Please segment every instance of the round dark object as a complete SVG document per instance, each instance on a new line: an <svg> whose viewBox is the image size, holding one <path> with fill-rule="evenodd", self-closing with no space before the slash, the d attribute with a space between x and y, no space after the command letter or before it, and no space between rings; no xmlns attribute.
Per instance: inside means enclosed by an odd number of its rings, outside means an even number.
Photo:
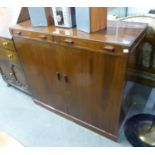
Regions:
<svg viewBox="0 0 155 155"><path fill-rule="evenodd" d="M149 122L151 124L153 121L155 116L150 114L138 114L128 119L125 124L124 129L125 135L127 139L133 146L138 147L155 147L153 146L148 144L143 141L139 138L139 127L146 122Z"/></svg>

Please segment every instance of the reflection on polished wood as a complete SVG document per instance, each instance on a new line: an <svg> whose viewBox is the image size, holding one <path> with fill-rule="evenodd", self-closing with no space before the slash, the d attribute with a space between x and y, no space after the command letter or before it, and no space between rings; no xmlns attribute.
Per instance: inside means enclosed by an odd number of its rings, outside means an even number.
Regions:
<svg viewBox="0 0 155 155"><path fill-rule="evenodd" d="M143 33L143 29L145 29L147 25L148 24L135 23L118 21L114 22L115 21L109 21L108 24L107 28L91 34L80 31L75 28L68 29L63 28L59 28L52 25L48 27L40 27L36 28L32 27L30 21L25 21L25 22L18 24L12 28L15 30L11 32L14 33L12 34L21 30L24 36L25 31L29 31L27 32L27 36L29 34L30 36L36 33L42 33L47 35L56 36L62 36L89 40L102 42L106 43L117 44L124 46L131 46L137 38L138 35L139 37L139 34Z"/></svg>

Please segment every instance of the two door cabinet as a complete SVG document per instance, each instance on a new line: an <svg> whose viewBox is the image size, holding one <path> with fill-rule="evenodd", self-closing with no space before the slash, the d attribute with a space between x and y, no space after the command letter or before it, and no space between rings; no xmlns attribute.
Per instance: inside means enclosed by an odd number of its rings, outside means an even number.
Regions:
<svg viewBox="0 0 155 155"><path fill-rule="evenodd" d="M146 27L146 24L130 24L126 23L125 27L119 28L115 28L116 23L112 24L114 26L108 26L106 30L103 30L90 34L79 31L75 28L69 29L56 28L53 26L42 28L33 28L30 22L26 21L11 28L10 30L12 34L18 54L31 90L34 101L39 104L63 116L112 139L117 140L121 119L122 99L124 87L126 82L125 78L126 74L126 69L129 55L144 36Z"/></svg>

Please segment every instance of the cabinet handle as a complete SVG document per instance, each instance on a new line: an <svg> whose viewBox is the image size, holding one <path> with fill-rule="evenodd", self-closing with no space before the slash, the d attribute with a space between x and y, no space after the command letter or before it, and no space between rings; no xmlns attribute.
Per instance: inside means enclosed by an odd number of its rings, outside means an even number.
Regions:
<svg viewBox="0 0 155 155"><path fill-rule="evenodd" d="M108 45L106 47L105 45L103 49L107 51L114 52L115 50L116 49L112 46Z"/></svg>
<svg viewBox="0 0 155 155"><path fill-rule="evenodd" d="M5 47L8 46L9 43L6 41L1 44Z"/></svg>
<svg viewBox="0 0 155 155"><path fill-rule="evenodd" d="M64 42L68 44L73 44L74 43L73 40L68 38L69 39L65 39Z"/></svg>
<svg viewBox="0 0 155 155"><path fill-rule="evenodd" d="M13 58L13 54L9 54L8 57L10 60Z"/></svg>
<svg viewBox="0 0 155 155"><path fill-rule="evenodd" d="M47 39L47 36L46 35L42 35L38 37L41 39Z"/></svg>
<svg viewBox="0 0 155 155"><path fill-rule="evenodd" d="M64 80L67 84L68 82L68 77L65 73L64 75Z"/></svg>
<svg viewBox="0 0 155 155"><path fill-rule="evenodd" d="M59 72L56 72L57 78L59 80L61 80L61 76Z"/></svg>

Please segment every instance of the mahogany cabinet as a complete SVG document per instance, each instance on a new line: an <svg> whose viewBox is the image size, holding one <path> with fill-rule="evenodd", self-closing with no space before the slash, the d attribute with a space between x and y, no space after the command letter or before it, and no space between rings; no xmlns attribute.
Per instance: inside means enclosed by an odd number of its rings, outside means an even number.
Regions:
<svg viewBox="0 0 155 155"><path fill-rule="evenodd" d="M125 85L126 70L129 54L133 52L136 47L144 36L146 28L146 24L130 24L126 23L123 27L116 27L116 23L109 24L106 30L103 30L90 34L78 31L76 28L70 29L56 28L53 26L42 28L33 28L28 20L9 29L11 33L12 33L16 48L27 79L35 102L49 109L97 132L113 139L117 141L119 128L121 122L122 100L123 92ZM120 31L117 35L116 31Z"/></svg>

